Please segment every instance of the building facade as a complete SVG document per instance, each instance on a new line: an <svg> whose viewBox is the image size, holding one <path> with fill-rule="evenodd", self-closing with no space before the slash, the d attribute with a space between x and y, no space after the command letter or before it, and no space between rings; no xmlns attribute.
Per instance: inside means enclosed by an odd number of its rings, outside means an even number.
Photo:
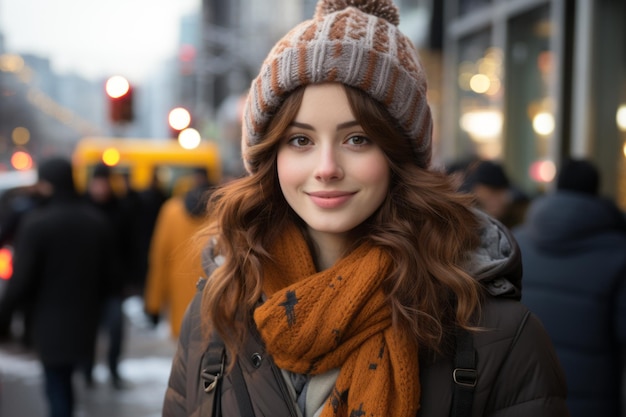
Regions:
<svg viewBox="0 0 626 417"><path fill-rule="evenodd" d="M595 162L601 170L603 187L602 193L615 199L622 208L626 208L626 31L626 3L621 0L446 0L444 10L444 41L442 97L446 112L442 114L438 138L440 160L447 161L472 156L501 161L514 181L527 192L533 194L546 190L561 161L567 157L585 157Z"/></svg>

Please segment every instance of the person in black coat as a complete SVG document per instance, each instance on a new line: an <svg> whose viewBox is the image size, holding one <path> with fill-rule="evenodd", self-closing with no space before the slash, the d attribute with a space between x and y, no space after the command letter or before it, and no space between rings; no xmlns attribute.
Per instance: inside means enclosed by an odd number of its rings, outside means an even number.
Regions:
<svg viewBox="0 0 626 417"><path fill-rule="evenodd" d="M74 372L93 352L103 297L110 291L112 234L103 215L80 199L75 190L70 161L55 157L42 163L38 169L39 179L38 186L49 189L51 197L41 206L26 214L17 231L15 241L14 272L0 301L0 319L11 313L15 306L30 300L33 306L33 326L34 348L43 366L46 392L51 417L69 417L73 415L74 399L72 376Z"/></svg>
<svg viewBox="0 0 626 417"><path fill-rule="evenodd" d="M7 248L12 249L16 231L21 221L27 213L41 205L45 200L45 196L40 194L43 190L35 184L31 185L15 187L4 192L0 197L0 248ZM19 338L21 345L26 349L32 349L32 310L28 304L17 307L15 313L20 313L22 321L22 332ZM12 328L13 317L7 316L0 324L0 340L4 340L8 341L13 339Z"/></svg>
<svg viewBox="0 0 626 417"><path fill-rule="evenodd" d="M160 182L158 175L158 170L153 172L152 180L147 188L138 192L138 212L135 218L133 230L136 243L136 274L134 278L134 294L143 295L145 288L146 279L148 268L148 255L151 241L157 217L163 204L167 200L167 195Z"/></svg>
<svg viewBox="0 0 626 417"><path fill-rule="evenodd" d="M93 174L88 183L85 198L88 203L106 217L109 227L113 234L112 257L115 261L113 265L114 284L113 288L105 302L101 325L106 332L108 345L107 354L107 362L113 387L117 389L125 388L125 384L119 372L119 365L124 345L125 335L125 323L123 311L123 302L126 296L130 294L133 274L136 270L136 251L133 225L135 220L136 206L133 198L124 199L114 192L111 181L112 172L110 167L101 163L96 165ZM95 356L85 363L84 371L86 382L89 387L93 386L93 370L96 360Z"/></svg>
<svg viewBox="0 0 626 417"><path fill-rule="evenodd" d="M598 194L600 179L596 166L585 160L569 160L564 163L559 173L555 192L535 200L530 207L525 223L513 231L521 249L524 273L522 301L541 319L551 337L566 375L568 386L568 404L572 417L601 416L619 416L620 398L624 390L622 382L623 368L620 364L620 353L626 349L626 229L623 215L614 203Z"/></svg>

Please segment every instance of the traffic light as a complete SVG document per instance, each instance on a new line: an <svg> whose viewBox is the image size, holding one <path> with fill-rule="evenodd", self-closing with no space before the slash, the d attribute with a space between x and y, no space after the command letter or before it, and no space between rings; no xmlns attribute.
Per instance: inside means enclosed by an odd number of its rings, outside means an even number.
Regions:
<svg viewBox="0 0 626 417"><path fill-rule="evenodd" d="M132 122L134 118L133 101L133 89L127 79L121 76L113 76L108 79L106 83L105 88L109 103L109 118L112 123L123 123Z"/></svg>

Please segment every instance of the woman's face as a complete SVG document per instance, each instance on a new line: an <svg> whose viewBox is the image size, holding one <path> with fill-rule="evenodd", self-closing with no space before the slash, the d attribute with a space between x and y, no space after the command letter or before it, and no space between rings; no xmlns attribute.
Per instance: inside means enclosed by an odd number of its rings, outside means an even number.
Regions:
<svg viewBox="0 0 626 417"><path fill-rule="evenodd" d="M277 167L280 186L288 204L306 224L314 239L322 235L333 238L344 236L374 213L386 198L390 181L390 168L384 153L366 134L352 113L344 88L335 82L307 86L297 115L285 132L280 144L277 157Z"/></svg>

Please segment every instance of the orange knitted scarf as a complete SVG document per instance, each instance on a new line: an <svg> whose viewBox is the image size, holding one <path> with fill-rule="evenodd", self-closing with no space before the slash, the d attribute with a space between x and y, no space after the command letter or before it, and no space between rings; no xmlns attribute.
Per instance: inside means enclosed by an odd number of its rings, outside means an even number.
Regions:
<svg viewBox="0 0 626 417"><path fill-rule="evenodd" d="M341 368L335 386L322 412L321 417L349 416L398 417L415 416L419 408L420 390L419 382L417 344L407 331L392 326L391 307L381 287L382 277L390 270L391 260L382 250L371 245L363 245L325 271L317 272L307 245L299 230L292 224L272 248L271 253L275 262L264 266L264 290L268 300L254 311L254 319L269 352L279 367L295 373L319 374L335 368Z"/></svg>

